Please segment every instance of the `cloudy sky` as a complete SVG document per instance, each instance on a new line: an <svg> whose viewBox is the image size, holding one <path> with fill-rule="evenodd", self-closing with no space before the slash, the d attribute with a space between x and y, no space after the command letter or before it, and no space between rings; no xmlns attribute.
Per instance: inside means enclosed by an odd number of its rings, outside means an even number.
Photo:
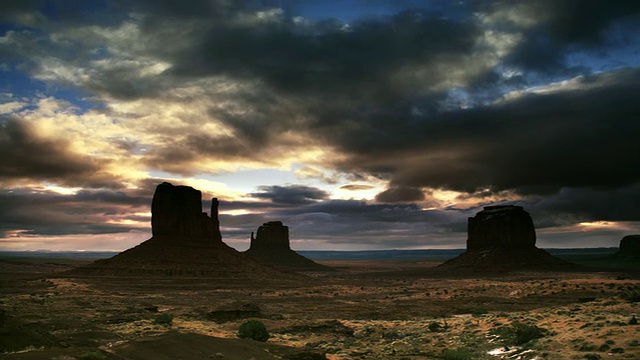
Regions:
<svg viewBox="0 0 640 360"><path fill-rule="evenodd" d="M634 0L449 1L316 0L246 1L218 0L145 0L48 1L8 0L0 1L0 250L123 250L150 238L150 204L155 185L165 181L201 189L207 209L210 197L219 197L223 240L242 251L248 247L249 234L265 221L280 220L289 225L293 249L337 250L465 247L467 218L489 204L519 204L532 213L540 247L582 247L617 246L622 236L640 232L640 2Z"/></svg>

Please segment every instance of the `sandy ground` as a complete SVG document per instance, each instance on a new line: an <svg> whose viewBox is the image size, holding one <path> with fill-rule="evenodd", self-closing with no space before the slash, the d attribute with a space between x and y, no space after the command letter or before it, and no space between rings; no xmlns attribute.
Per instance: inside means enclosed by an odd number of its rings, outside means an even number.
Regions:
<svg viewBox="0 0 640 360"><path fill-rule="evenodd" d="M81 264L87 260L4 260L0 261L0 334L1 358L16 359L253 359L339 359L640 359L640 328L632 319L640 316L640 282L633 273L592 271L576 272L516 272L487 275L473 274L450 274L432 269L436 262L370 261L326 261L321 263L339 270L328 273L309 273L303 280L285 282L250 279L107 277L66 278L55 275L60 271ZM267 343L237 338L238 327L245 320L241 312L223 322L211 316L212 311L223 309L240 309L244 307L260 310L251 316L265 324L271 336ZM539 328L539 338L517 345L509 337L516 329L514 323L525 324L529 330ZM170 326L153 323L163 313L173 318Z"/></svg>

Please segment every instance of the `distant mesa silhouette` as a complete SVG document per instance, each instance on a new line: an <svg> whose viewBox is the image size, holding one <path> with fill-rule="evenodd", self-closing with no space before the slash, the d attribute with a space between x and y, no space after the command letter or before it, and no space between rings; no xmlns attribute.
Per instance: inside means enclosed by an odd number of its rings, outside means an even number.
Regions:
<svg viewBox="0 0 640 360"><path fill-rule="evenodd" d="M200 191L188 186L177 186L164 182L156 187L152 203L152 238L134 247L107 259L98 260L91 264L70 270L67 275L94 276L145 275L174 276L204 276L224 279L245 278L259 278L286 279L294 276L258 262L228 246L222 240L218 215L218 202L216 198L212 198L211 217L202 211L202 195Z"/></svg>
<svg viewBox="0 0 640 360"><path fill-rule="evenodd" d="M619 258L632 259L640 259L640 235L629 235L624 237L620 242L619 249L614 255Z"/></svg>
<svg viewBox="0 0 640 360"><path fill-rule="evenodd" d="M288 226L284 226L281 221L271 221L265 223L257 229L257 234L255 238L252 231L251 238L250 248L245 253L253 258L270 265L280 268L302 271L314 271L331 270L331 268L325 266L317 263L297 253L290 248L289 231Z"/></svg>
<svg viewBox="0 0 640 360"><path fill-rule="evenodd" d="M466 252L439 265L445 267L459 267L483 269L515 269L519 268L528 269L543 269L574 266L572 264L552 256L545 251L536 247L536 234L531 215L520 206L508 205L497 205L495 206L488 206L474 216L468 219L468 235Z"/></svg>

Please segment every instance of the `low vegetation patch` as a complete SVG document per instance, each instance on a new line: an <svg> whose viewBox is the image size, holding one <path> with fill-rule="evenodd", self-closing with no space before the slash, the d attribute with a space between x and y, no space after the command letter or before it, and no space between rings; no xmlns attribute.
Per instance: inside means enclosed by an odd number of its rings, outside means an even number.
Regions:
<svg viewBox="0 0 640 360"><path fill-rule="evenodd" d="M632 291L625 292L621 294L621 298L631 303L635 303L640 302L640 291L636 290Z"/></svg>
<svg viewBox="0 0 640 360"><path fill-rule="evenodd" d="M519 322L514 322L509 326L505 326L494 329L490 331L490 334L499 336L503 343L507 345L523 345L533 340L541 338L547 335L548 331L546 329L533 325L524 324Z"/></svg>
<svg viewBox="0 0 640 360"><path fill-rule="evenodd" d="M439 322L433 321L435 322L431 322L428 326L429 331L434 332L442 332L446 331L447 327L446 324L444 325Z"/></svg>
<svg viewBox="0 0 640 360"><path fill-rule="evenodd" d="M168 327L172 326L173 318L171 315L167 314L160 314L162 315L158 315L153 321L153 324L160 325L167 327Z"/></svg>
<svg viewBox="0 0 640 360"><path fill-rule="evenodd" d="M268 340L270 336L264 324L257 320L248 320L241 324L238 331L238 337L243 338L250 339L263 342Z"/></svg>
<svg viewBox="0 0 640 360"><path fill-rule="evenodd" d="M440 359L447 360L470 360L475 358L475 357L474 353L468 350L464 349L448 349L443 351L443 353L440 357Z"/></svg>

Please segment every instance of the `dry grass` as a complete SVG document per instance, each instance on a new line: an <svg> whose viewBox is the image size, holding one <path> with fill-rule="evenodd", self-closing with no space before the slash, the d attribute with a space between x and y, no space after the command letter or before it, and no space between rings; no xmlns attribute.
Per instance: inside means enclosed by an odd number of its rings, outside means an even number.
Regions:
<svg viewBox="0 0 640 360"><path fill-rule="evenodd" d="M116 349L118 344L147 336L173 331L194 333L225 338L235 338L242 319L222 324L207 320L206 314L214 308L237 301L250 302L259 306L265 317L260 319L271 333L270 343L325 352L328 359L387 359L391 357L409 359L457 358L492 359L508 358L533 359L584 359L590 356L611 359L640 358L640 325L628 325L632 316L640 317L640 303L624 300L625 294L640 290L640 281L611 273L600 272L568 273L524 273L490 277L468 277L424 276L398 277L388 270L419 269L425 264L393 262L386 263L340 262L342 271L326 275L315 275L306 281L275 288L264 287L258 281L229 287L212 279L191 278L166 280L95 278L32 280L7 284L1 293L0 304L6 313L5 317L19 325L38 324L33 328L48 332L69 347L31 344L31 352L64 351L77 355L96 349ZM509 326L516 322L547 329L545 337L521 345L507 344L493 334L496 329ZM152 320L160 314L169 314L174 318L171 326L155 325ZM442 324L442 331L430 331L429 326L433 321Z"/></svg>

